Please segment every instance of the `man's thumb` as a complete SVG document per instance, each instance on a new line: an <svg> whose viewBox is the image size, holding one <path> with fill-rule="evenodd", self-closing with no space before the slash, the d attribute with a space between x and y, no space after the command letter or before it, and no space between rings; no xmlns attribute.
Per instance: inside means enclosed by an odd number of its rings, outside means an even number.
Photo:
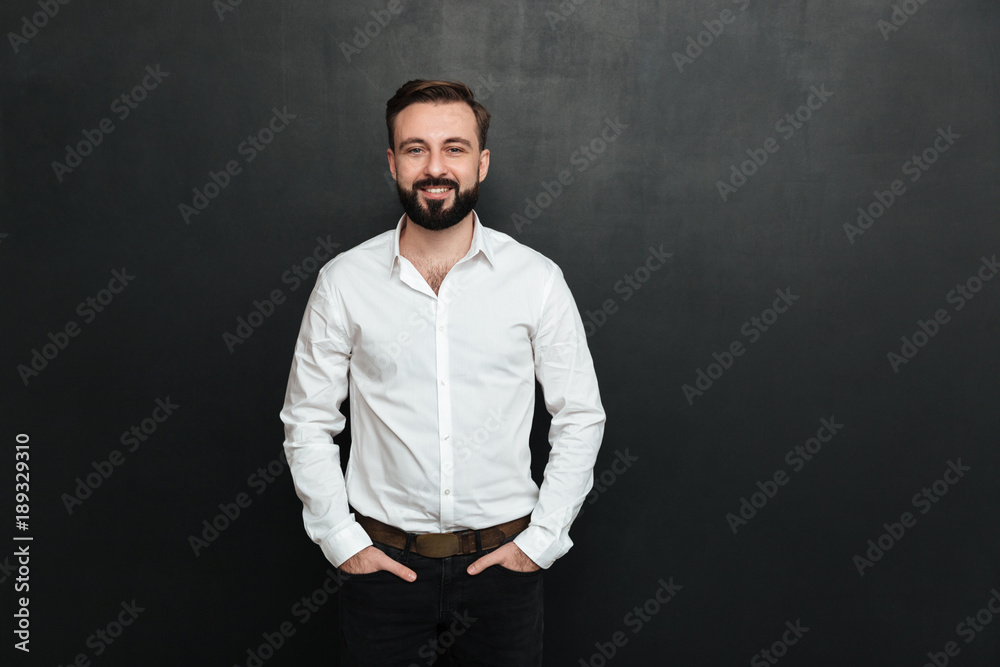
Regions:
<svg viewBox="0 0 1000 667"><path fill-rule="evenodd" d="M412 570L404 565L386 556L385 555L386 562L384 565L384 569L388 570L400 578L411 582L416 579L416 573Z"/></svg>

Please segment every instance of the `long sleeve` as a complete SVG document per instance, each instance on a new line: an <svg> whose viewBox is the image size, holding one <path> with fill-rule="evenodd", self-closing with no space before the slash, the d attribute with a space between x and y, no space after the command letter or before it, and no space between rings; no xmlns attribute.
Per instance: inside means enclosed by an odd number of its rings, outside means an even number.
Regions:
<svg viewBox="0 0 1000 667"><path fill-rule="evenodd" d="M340 448L332 441L345 427L345 418L339 409L348 392L351 342L344 329L346 319L342 305L321 275L306 307L295 349L281 417L285 430L284 449L298 497L303 503L303 520L308 537L320 545L325 556L336 567L372 542L349 511L345 482L340 463Z"/></svg>
<svg viewBox="0 0 1000 667"><path fill-rule="evenodd" d="M555 267L545 288L540 323L533 340L535 375L542 387L546 406L552 417L549 439L551 449L537 503L532 513L530 526L515 539L515 543L537 564L546 569L572 547L569 530L593 484L593 470L604 432L605 415L601 402L595 372L578 309L559 269Z"/></svg>

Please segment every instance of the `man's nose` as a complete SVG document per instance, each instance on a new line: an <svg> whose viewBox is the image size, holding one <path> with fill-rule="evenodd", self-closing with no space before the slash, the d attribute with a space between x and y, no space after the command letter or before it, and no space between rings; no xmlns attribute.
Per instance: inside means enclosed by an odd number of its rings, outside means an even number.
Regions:
<svg viewBox="0 0 1000 667"><path fill-rule="evenodd" d="M441 177L449 171L443 155L437 151L431 152L428 160L425 166L425 169L428 175L437 178Z"/></svg>

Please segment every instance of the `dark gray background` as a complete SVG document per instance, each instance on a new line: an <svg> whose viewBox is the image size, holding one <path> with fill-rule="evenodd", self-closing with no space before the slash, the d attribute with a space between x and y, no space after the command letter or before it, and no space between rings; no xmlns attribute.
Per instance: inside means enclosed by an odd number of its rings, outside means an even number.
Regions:
<svg viewBox="0 0 1000 667"><path fill-rule="evenodd" d="M3 44L0 254L3 308L4 513L12 515L14 434L31 438L31 656L5 648L19 664L70 664L81 652L98 665L175 664L238 665L286 620L297 630L264 665L334 665L335 598L303 624L291 608L322 585L328 564L305 535L287 469L262 490L247 478L281 456L280 407L299 321L315 274L296 291L281 277L326 238L344 250L394 225L400 207L386 179L384 104L402 82L417 77L464 80L493 112L491 169L477 209L484 221L560 263L586 320L609 298L617 308L590 338L609 423L596 471L607 483L573 526L574 548L547 573L546 665L603 664L597 646L621 630L627 641L607 663L617 665L745 665L783 636L786 620L810 628L779 662L788 665L923 665L950 640L961 649L953 665L1000 665L1000 628L993 622L966 643L955 626L984 607L1000 581L996 436L1000 281L989 282L958 312L946 296L1000 250L997 228L998 7L994 0L928 0L886 39L877 22L891 20L894 2L840 2L403 2L393 15L385 3L244 2L221 17L211 1L70 1L15 53L9 35ZM791 480L734 536L725 518L780 468ZM243 491L253 503L197 557L187 539ZM288 299L231 354L222 337L276 288ZM177 209L233 158L243 170L187 225ZM843 227L898 178L907 186L887 212L851 244ZM773 136L781 148L725 202L715 185ZM51 166L107 116L116 128L60 183ZM861 577L853 560L908 510L917 523ZM681 390L735 340L747 350L691 405ZM70 515L62 498L117 448L125 462ZM17 371L72 319L82 330L27 386ZM896 373L887 358L939 308L951 319ZM793 472L784 454L814 435L824 417L845 425L801 471ZM133 453L119 437L167 397L180 407ZM89 324L75 310L123 267L136 278ZM86 640L134 599L145 611L100 656ZM296 118L249 164L236 148L285 107ZM970 470L924 515L910 500L960 459ZM170 74L122 121L110 106L157 65ZM660 246L674 256L627 300L614 287ZM754 342L740 331L786 288L800 299ZM961 135L915 183L900 169L934 143L939 128ZM575 179L529 226L513 219L565 168ZM625 617L671 579L683 589L636 633ZM727 9L734 20L681 72L673 57ZM807 102L812 85L834 93L789 139L774 124ZM608 118L626 126L583 172L573 154L599 136ZM38 2L11 0L0 9L0 30L20 31ZM341 47L379 16L391 18L349 62ZM624 452L639 459L622 473L606 472ZM538 422L533 445L543 457L545 423ZM0 586L14 598L13 578L5 568ZM13 644L9 602L3 634Z"/></svg>

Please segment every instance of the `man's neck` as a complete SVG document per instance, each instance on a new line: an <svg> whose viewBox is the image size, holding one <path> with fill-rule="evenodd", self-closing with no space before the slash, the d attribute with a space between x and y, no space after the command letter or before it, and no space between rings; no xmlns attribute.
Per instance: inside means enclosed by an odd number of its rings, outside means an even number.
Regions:
<svg viewBox="0 0 1000 667"><path fill-rule="evenodd" d="M400 234L400 251L405 257L434 263L449 262L453 263L465 255L471 246L474 229L474 213L470 214L460 222L444 230L429 230L411 222L407 216Z"/></svg>

